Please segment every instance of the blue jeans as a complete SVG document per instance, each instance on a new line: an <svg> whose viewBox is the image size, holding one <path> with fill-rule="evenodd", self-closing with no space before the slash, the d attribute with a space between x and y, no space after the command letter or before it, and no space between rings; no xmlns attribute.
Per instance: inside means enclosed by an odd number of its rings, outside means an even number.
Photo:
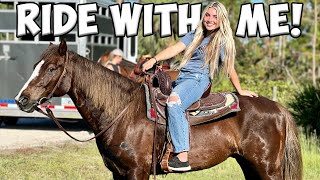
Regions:
<svg viewBox="0 0 320 180"><path fill-rule="evenodd" d="M184 72L180 72L180 73L177 79L173 84L173 88L174 87L170 96L174 96L178 97L178 102L172 101L168 101L167 104L168 115L169 129L175 153L181 153L179 152L189 151L190 147L189 146L189 124L186 118L186 109L200 98L209 84L210 79L208 74L193 74Z"/></svg>

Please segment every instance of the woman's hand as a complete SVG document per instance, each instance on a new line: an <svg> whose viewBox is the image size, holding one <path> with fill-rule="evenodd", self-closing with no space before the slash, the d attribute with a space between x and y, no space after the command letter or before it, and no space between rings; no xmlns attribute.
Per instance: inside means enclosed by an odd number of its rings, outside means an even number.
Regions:
<svg viewBox="0 0 320 180"><path fill-rule="evenodd" d="M230 79L235 88L238 92L240 95L245 96L253 97L257 97L259 96L255 93L248 90L242 90L240 84L238 76L234 68L230 76Z"/></svg>
<svg viewBox="0 0 320 180"><path fill-rule="evenodd" d="M151 58L143 64L142 71L145 72L154 66L154 65L157 61L156 58Z"/></svg>
<svg viewBox="0 0 320 180"><path fill-rule="evenodd" d="M239 93L239 94L243 96L256 97L257 97L259 96L255 93L248 90L241 90L237 92Z"/></svg>

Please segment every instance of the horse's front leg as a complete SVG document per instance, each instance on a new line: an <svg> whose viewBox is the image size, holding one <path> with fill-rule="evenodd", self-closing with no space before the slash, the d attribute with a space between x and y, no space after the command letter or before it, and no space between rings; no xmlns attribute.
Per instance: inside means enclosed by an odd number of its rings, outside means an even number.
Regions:
<svg viewBox="0 0 320 180"><path fill-rule="evenodd" d="M141 166L140 168L135 168L128 171L127 178L129 180L149 180L149 173L145 171L145 168L144 170Z"/></svg>

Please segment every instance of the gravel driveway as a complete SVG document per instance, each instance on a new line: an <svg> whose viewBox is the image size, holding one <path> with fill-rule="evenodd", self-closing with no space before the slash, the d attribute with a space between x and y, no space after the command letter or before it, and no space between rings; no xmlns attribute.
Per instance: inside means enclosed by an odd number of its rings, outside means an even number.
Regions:
<svg viewBox="0 0 320 180"><path fill-rule="evenodd" d="M51 120L47 119L43 119L31 118L32 119L24 118L20 118L17 125L11 126L6 126L2 124L0 130L0 151L4 150L35 147L50 145L48 144L71 142L76 142L66 135L65 133L58 129L56 125ZM61 123L68 131L72 135L77 138L82 140L87 139L93 136L93 133L89 131L85 124L82 122L71 122L67 123Z"/></svg>

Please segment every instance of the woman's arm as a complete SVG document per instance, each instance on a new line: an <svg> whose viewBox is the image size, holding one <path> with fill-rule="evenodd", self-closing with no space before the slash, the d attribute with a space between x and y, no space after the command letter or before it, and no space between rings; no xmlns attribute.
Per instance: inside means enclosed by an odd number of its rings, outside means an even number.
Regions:
<svg viewBox="0 0 320 180"><path fill-rule="evenodd" d="M186 46L185 44L180 41L174 45L169 47L162 51L145 63L143 65L143 71L145 71L153 67L154 64L158 61L158 62L164 60L169 59L175 56L184 50L185 50Z"/></svg>
<svg viewBox="0 0 320 180"><path fill-rule="evenodd" d="M235 69L233 69L232 73L230 75L230 80L237 91L240 95L253 97L257 97L259 96L255 93L248 90L242 90L238 76Z"/></svg>

